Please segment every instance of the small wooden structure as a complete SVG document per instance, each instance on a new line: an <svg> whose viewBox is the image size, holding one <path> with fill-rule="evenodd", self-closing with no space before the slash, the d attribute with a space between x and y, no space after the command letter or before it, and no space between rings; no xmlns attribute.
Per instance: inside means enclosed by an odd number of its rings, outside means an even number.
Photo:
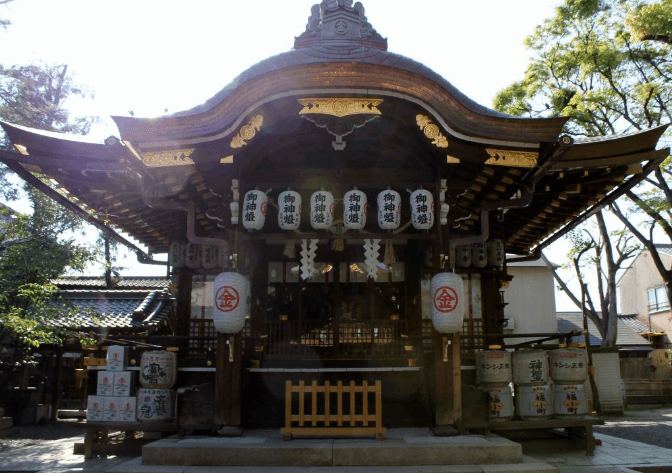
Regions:
<svg viewBox="0 0 672 473"><path fill-rule="evenodd" d="M17 152L0 151L0 159L23 178L135 249L141 261L151 261L151 253L168 252L174 242L188 243L188 262L181 262L177 245L171 269L177 301L176 336L162 343L178 346L180 366L212 366L217 372L182 380L183 385L215 382L215 424L230 427L282 427L286 385L331 386L382 382L382 425L463 426L462 384L473 384L475 354L490 343L501 342L504 302L499 291L508 278L506 264L461 267L456 249L501 239L508 253L536 259L542 249L640 182L669 155L669 149L655 150L665 126L624 136L581 140L561 134L566 118L530 119L507 116L472 102L442 77L417 62L387 51L387 42L369 23L360 2L325 0L312 8L306 31L296 38L294 49L256 64L205 104L177 114L151 119L114 116L120 133L101 144L87 143L2 123ZM233 334L216 333L213 323L213 278L223 270L240 272L249 279L250 305L243 331ZM428 309L430 277L448 268L463 276L465 319L461 333L439 334L433 329ZM401 226L395 231L381 230L373 204L386 188L402 194ZM359 230L345 230L343 195L354 188L364 192L370 205L366 224ZM289 188L300 193L303 202L298 230L284 231L278 221L279 194ZM330 191L335 198L333 225L326 230L311 227L310 197L317 191ZM434 223L429 229L414 229L407 190L429 189ZM247 231L246 193L255 189L266 192L265 223L259 230ZM147 254L120 236L116 228L128 233L150 249ZM60 193L47 186L40 177L69 192ZM213 251L222 258L213 264ZM198 254L209 255L206 265Z"/></svg>

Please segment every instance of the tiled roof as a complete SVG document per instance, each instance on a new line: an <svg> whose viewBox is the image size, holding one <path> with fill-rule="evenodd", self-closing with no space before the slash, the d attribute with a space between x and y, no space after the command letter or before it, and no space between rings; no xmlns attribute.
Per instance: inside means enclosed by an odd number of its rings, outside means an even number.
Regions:
<svg viewBox="0 0 672 473"><path fill-rule="evenodd" d="M658 252L661 253L665 254L669 256L672 256L672 244L656 244L655 247Z"/></svg>
<svg viewBox="0 0 672 473"><path fill-rule="evenodd" d="M651 347L650 341L641 336L622 320L622 317L618 317L617 326L617 338L616 345L620 347ZM575 329L581 331L583 330L583 321L581 312L557 312L558 328L558 332L565 333ZM590 346L600 346L602 341L600 334L597 328L589 318L588 321L588 327ZM583 335L574 338L580 342L584 341Z"/></svg>
<svg viewBox="0 0 672 473"><path fill-rule="evenodd" d="M132 328L145 329L158 326L165 320L174 308L175 300L166 288L161 291L129 290L61 290L59 293L64 303L73 306L79 310L74 320L56 319L51 321L52 325L60 327L70 327L74 325L81 329L88 328Z"/></svg>
<svg viewBox="0 0 672 473"><path fill-rule="evenodd" d="M115 284L114 289L161 289L170 287L170 279L162 276L150 276L146 277L138 276L121 276L121 279ZM56 285L61 289L87 289L106 288L105 279L101 277L83 276L76 276L74 277L64 277L52 280L52 284Z"/></svg>
<svg viewBox="0 0 672 473"><path fill-rule="evenodd" d="M631 315L619 315L619 320L621 320L633 330L637 333L649 332L654 331L652 332L664 333L664 330L654 324L644 320L635 314Z"/></svg>

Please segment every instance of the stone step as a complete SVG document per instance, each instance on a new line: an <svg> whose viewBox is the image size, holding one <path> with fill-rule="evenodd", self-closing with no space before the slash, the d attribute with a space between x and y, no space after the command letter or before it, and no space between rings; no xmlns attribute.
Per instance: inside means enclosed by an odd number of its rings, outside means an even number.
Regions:
<svg viewBox="0 0 672 473"><path fill-rule="evenodd" d="M288 466L284 467L272 466L263 467L253 466L173 466L143 465L140 457L107 470L106 473L356 473L508 473L514 472L531 473L559 473L557 468L529 457L523 456L522 462L517 463L482 465L436 465L414 466L366 466L353 468L348 466L316 467L302 467Z"/></svg>
<svg viewBox="0 0 672 473"><path fill-rule="evenodd" d="M171 437L143 446L143 465L170 466L208 466L307 467L396 466L517 464L522 462L522 447L516 443L496 435L466 435L450 437L436 437L427 429L390 429L383 440L364 438L299 438L285 442L277 431L251 431L240 437L215 437L195 436L182 438Z"/></svg>

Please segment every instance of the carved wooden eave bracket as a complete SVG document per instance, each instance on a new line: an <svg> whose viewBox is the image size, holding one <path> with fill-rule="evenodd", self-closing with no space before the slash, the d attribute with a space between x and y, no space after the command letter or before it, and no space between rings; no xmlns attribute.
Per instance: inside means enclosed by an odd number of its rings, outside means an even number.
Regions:
<svg viewBox="0 0 672 473"><path fill-rule="evenodd" d="M539 153L535 152L508 150L486 148L486 151L490 157L485 163L490 165L509 166L528 168L532 168L537 165Z"/></svg>
<svg viewBox="0 0 672 473"><path fill-rule="evenodd" d="M332 143L333 148L339 152L345 149L346 143L343 138L355 130L380 117L382 113L377 107L382 103L384 99L338 98L307 98L298 100L303 107L299 112L299 116L324 129L337 138Z"/></svg>

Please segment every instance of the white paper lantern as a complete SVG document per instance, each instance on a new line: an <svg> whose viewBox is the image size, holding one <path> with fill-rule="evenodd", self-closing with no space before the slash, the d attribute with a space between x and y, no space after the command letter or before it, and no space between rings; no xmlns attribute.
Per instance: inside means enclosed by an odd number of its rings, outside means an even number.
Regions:
<svg viewBox="0 0 672 473"><path fill-rule="evenodd" d="M433 227L434 219L434 201L432 193L429 191L424 189L420 189L413 192L410 199L412 216L412 224L415 229L422 230L427 230Z"/></svg>
<svg viewBox="0 0 672 473"><path fill-rule="evenodd" d="M458 275L454 273L439 273L431 279L432 311L432 320L434 328L441 333L455 333L460 331L463 324L465 308L465 303L464 288L462 278Z"/></svg>
<svg viewBox="0 0 672 473"><path fill-rule="evenodd" d="M472 266L476 268L484 268L487 264L487 251L485 243L477 243L471 245L472 262Z"/></svg>
<svg viewBox="0 0 672 473"><path fill-rule="evenodd" d="M504 245L501 239L492 239L487 242L487 261L488 265L492 267L499 268L503 265L505 256Z"/></svg>
<svg viewBox="0 0 672 473"><path fill-rule="evenodd" d="M185 247L183 243L178 241L173 241L170 246L169 251L169 265L175 268L180 268L184 266L184 255Z"/></svg>
<svg viewBox="0 0 672 473"><path fill-rule="evenodd" d="M247 302L249 290L249 286L246 279L242 274L234 272L225 272L219 274L215 279L213 287L213 293L214 297L213 306L213 323L217 332L228 333L236 333L241 331L244 326L247 309Z"/></svg>
<svg viewBox="0 0 672 473"><path fill-rule="evenodd" d="M201 262L201 255L199 246L196 244L191 242L187 242L185 249L185 264L188 268L195 269L199 267Z"/></svg>
<svg viewBox="0 0 672 473"><path fill-rule="evenodd" d="M456 246L456 259L455 263L457 267L462 268L466 268L470 267L472 262L471 255L471 246L467 245Z"/></svg>
<svg viewBox="0 0 672 473"><path fill-rule="evenodd" d="M401 197L399 193L393 190L388 189L379 193L377 198L378 210L378 223L380 228L384 230L395 230L399 228L401 211Z"/></svg>
<svg viewBox="0 0 672 473"><path fill-rule="evenodd" d="M267 196L264 192L257 190L251 190L245 194L243 202L243 227L250 231L255 230L261 230L264 226L267 210Z"/></svg>
<svg viewBox="0 0 672 473"><path fill-rule="evenodd" d="M210 245L205 245L202 247L201 258L201 263L203 268L207 269L211 269L217 267L217 247Z"/></svg>
<svg viewBox="0 0 672 473"><path fill-rule="evenodd" d="M343 203L343 219L345 228L356 230L363 229L366 223L367 201L367 197L365 193L355 188L345 193Z"/></svg>
<svg viewBox="0 0 672 473"><path fill-rule="evenodd" d="M310 206L310 215L311 225L313 229L328 229L332 226L334 211L334 198L331 192L319 190L313 193L311 197Z"/></svg>
<svg viewBox="0 0 672 473"><path fill-rule="evenodd" d="M296 230L300 227L301 217L302 201L301 196L298 192L289 190L280 193L278 197L278 205L279 209L278 216L278 223L281 229L286 230Z"/></svg>

